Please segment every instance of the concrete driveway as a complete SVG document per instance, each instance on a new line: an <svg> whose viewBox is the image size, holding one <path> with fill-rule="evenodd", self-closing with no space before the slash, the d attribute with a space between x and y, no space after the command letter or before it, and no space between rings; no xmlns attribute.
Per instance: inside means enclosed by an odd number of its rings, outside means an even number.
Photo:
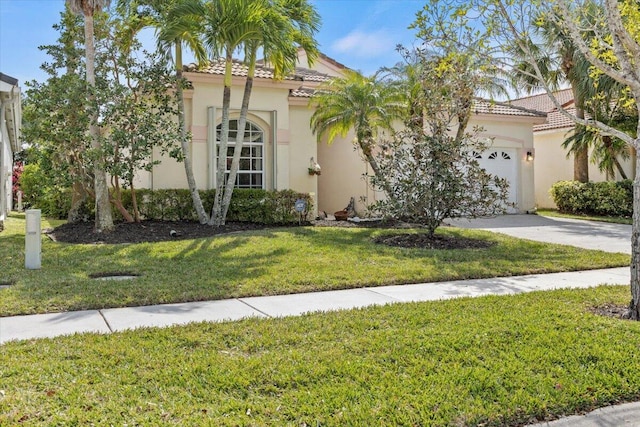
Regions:
<svg viewBox="0 0 640 427"><path fill-rule="evenodd" d="M473 220L462 219L448 220L444 223L464 228L481 229L501 233L520 238L544 242L564 244L589 249L595 249L610 252L631 253L631 225L617 224L531 215L505 215L492 218L472 219Z"/></svg>

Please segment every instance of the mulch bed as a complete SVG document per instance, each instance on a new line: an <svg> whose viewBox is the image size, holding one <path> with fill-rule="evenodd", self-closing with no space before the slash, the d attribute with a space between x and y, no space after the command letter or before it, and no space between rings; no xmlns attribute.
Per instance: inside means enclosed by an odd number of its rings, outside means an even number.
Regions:
<svg viewBox="0 0 640 427"><path fill-rule="evenodd" d="M227 233L264 229L266 226L250 223L228 223L220 228L196 222L143 221L139 223L116 223L114 231L107 233L94 233L94 222L67 223L46 232L52 240L59 242L80 244L103 243L110 244L156 242L174 240L204 238Z"/></svg>
<svg viewBox="0 0 640 427"><path fill-rule="evenodd" d="M619 319L629 319L629 310L627 306L621 305L617 305L608 303L600 306L591 307L589 311L597 315Z"/></svg>
<svg viewBox="0 0 640 427"><path fill-rule="evenodd" d="M230 222L220 227L205 225L195 222L144 221L140 223L116 223L114 232L106 233L94 233L94 222L67 223L45 232L53 241L78 244L113 244L155 242L186 239L205 238L223 234L253 230L259 230L275 227L251 223ZM375 239L376 243L397 247L437 249L481 249L489 247L492 243L479 240L436 235L432 238L425 234L397 234L381 236ZM367 221L356 223L349 221L332 221L322 220L304 224L322 227L359 227L393 229L403 229L417 226L400 222Z"/></svg>

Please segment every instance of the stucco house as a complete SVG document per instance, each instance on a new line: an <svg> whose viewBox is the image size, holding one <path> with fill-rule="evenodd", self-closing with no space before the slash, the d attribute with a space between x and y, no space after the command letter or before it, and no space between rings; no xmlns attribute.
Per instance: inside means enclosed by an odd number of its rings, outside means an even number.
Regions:
<svg viewBox="0 0 640 427"><path fill-rule="evenodd" d="M535 156L538 161L534 162L534 171L535 202L538 208L557 208L548 192L555 182L566 180L573 180L573 156L567 157L567 150L562 147L563 142L571 135L575 127L575 123L559 111L546 93L525 97L512 101L512 105L546 113L547 119L544 123L535 125L533 129L533 135ZM576 110L572 91L570 88L556 92L556 97L559 102L569 113L574 114ZM597 165L592 161L592 152L590 152L589 175L589 181L599 182L608 180L606 175L598 169ZM632 179L635 175L633 158L625 160L619 159L627 176ZM621 179L617 173L615 179Z"/></svg>
<svg viewBox="0 0 640 427"><path fill-rule="evenodd" d="M310 119L313 111L309 105L310 97L318 86L346 70L345 66L322 54L310 68L302 50L295 73L280 81L274 79L272 70L262 65L257 67L248 116L248 133L243 149L237 186L245 188L289 189L310 194L314 198L316 211L334 212L343 209L352 197L357 201L356 211L364 213L366 206L378 197L363 178L367 165L354 147L352 134L337 139L330 145L323 141L319 143L310 128ZM535 209L533 142L533 126L544 123L545 114L528 112L514 108L478 102L470 126L481 125L484 129L483 136L492 141L490 149L480 155L478 161L489 171L509 180L511 186L510 199L515 205L514 212L525 212ZM215 151L217 132L220 125L224 67L222 63L215 63L204 69L188 66L184 75L193 85L185 94L186 122L193 136L191 154L198 187L202 189L214 188L216 171ZM162 163L154 168L152 172L142 174L137 185L149 188L186 188L186 180L183 165L164 157ZM238 117L247 69L242 63L236 62L233 67L231 127L233 136L234 119ZM309 174L309 167L316 162L322 167L321 175Z"/></svg>
<svg viewBox="0 0 640 427"><path fill-rule="evenodd" d="M19 149L20 143L21 109L21 99L20 90L17 79L4 74L0 72L0 229L2 229L4 221L8 213L12 208L12 183L13 153Z"/></svg>

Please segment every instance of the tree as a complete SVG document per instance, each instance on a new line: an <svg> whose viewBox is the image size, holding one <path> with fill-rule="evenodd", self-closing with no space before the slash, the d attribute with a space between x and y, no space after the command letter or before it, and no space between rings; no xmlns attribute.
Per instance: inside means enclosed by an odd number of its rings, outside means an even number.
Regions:
<svg viewBox="0 0 640 427"><path fill-rule="evenodd" d="M39 184L50 190L55 187L72 188L72 203L66 219L70 222L76 222L82 218L81 209L88 195L92 195L93 177L87 166L88 152L90 144L87 134L90 119L83 59L84 51L82 47L84 36L82 19L66 8L61 14L61 22L53 26L60 34L57 44L39 47L51 60L40 66L48 77L44 83L33 81L26 83L28 89L25 94L22 135L24 140L30 144L28 163L38 163L43 176L47 179ZM95 23L101 36L105 20L101 19Z"/></svg>
<svg viewBox="0 0 640 427"><path fill-rule="evenodd" d="M297 57L297 46L307 49L308 57L312 59L317 55L317 45L313 36L319 25L319 16L313 7L305 0L213 0L204 5L205 42L215 56L224 58L225 68L220 139L217 150L218 156L216 176L216 190L210 223L217 226L224 225L234 186L244 137L245 127L255 71L257 50L262 48L266 62L273 66L275 78L281 78L294 69ZM225 173L227 169L227 151L229 143L229 122L233 53L242 46L245 52L245 62L248 66L248 71L233 152L229 176L225 179Z"/></svg>
<svg viewBox="0 0 640 427"><path fill-rule="evenodd" d="M589 79L589 63L575 46L571 39L562 28L557 26L553 21L540 18L540 26L533 27L542 42L528 46L529 51L536 54L539 68L542 72L549 86L558 90L563 83L569 83L572 90L577 117L585 118L586 87L580 84L584 79ZM588 182L589 178L588 169L589 160L588 156L590 140L583 138L573 138L564 146L569 149L568 156L573 154L574 164L574 180L581 182ZM524 53L517 44L512 46L511 54L521 61L516 66L513 73L514 85L517 91L523 85L528 93L539 90L540 86L532 71L529 63L523 58ZM575 131L579 133L577 126Z"/></svg>
<svg viewBox="0 0 640 427"><path fill-rule="evenodd" d="M248 66L248 70L240 112L232 160L228 178L224 189L221 217L213 221L218 224L224 224L230 204L239 165L243 143L245 138L246 122L255 73L258 50L262 49L264 56L264 62L273 67L274 78L281 79L291 72L295 70L298 54L298 46L305 50L309 63L313 63L318 56L318 49L314 34L319 30L320 18L314 7L305 0L275 0L272 4L266 3L261 11L263 27L260 39L252 39L245 42L245 61Z"/></svg>
<svg viewBox="0 0 640 427"><path fill-rule="evenodd" d="M640 113L640 75L637 68L640 61L640 11L635 0L558 0L543 2L493 0L489 2L478 2L474 5L483 13L486 27L498 45L516 43L524 54L532 70L531 74L547 92L558 110L578 124L596 129L602 134L617 138L636 150L640 149L640 114L636 115L635 131L628 133L595 118L580 118L563 108L555 97L536 61L535 55L531 50L531 28L537 23L531 21L531 17L543 15L564 30L576 47L593 66L593 71L605 74L625 87L628 94L626 101ZM631 298L628 317L640 321L640 158L636 157L636 174L634 182L634 202L631 244L632 249L631 264ZM587 15L592 9L591 4L595 4L602 13Z"/></svg>
<svg viewBox="0 0 640 427"><path fill-rule="evenodd" d="M409 104L406 130L396 133L377 156L380 172L372 178L373 184L385 193L386 197L374 206L385 215L423 224L432 236L445 218L488 216L507 212L508 182L490 175L479 166L476 156L487 148L488 142L479 138L481 128L468 129L474 106L479 102L476 98L483 93L491 93L502 89L496 83L497 69L489 63L483 49L475 45L472 49L463 43L474 39L477 31L468 25L464 15L457 14L458 8L435 0L424 6L413 26L417 29L422 49L412 53L407 60L408 66L397 68L395 75L407 83L401 86L409 99ZM403 80L401 70L409 71Z"/></svg>
<svg viewBox="0 0 640 427"><path fill-rule="evenodd" d="M180 138L179 126L174 120L178 112L176 98L167 88L179 85L169 73L164 61L156 55L151 55L145 52L145 58L139 61L129 48L122 49L121 40L115 40L110 44L108 54L104 56L110 59L105 69L110 71L111 78L105 81L98 91L98 100L101 107L101 122L105 131L101 137L105 151L106 169L110 176L113 190L111 200L127 222L139 222L140 218L134 182L137 173L142 170L151 171L160 161L153 158L154 149L159 149L163 154L171 151L176 140ZM122 203L122 186L131 190L132 214ZM118 37L117 30L113 36Z"/></svg>
<svg viewBox="0 0 640 427"><path fill-rule="evenodd" d="M175 67L176 85L176 95L178 102L178 109L177 113L179 128L179 138L181 149L181 159L184 163L186 177L194 208L199 218L199 222L203 224L208 222L209 217L204 208L195 180L190 152L190 138L186 130L183 88L183 47L187 47L194 53L196 61L200 64L204 63L206 59L206 53L201 38L201 16L202 8L199 0L119 0L118 8L125 17L129 26L130 37L143 28L148 27L155 28L158 52L174 52L173 61Z"/></svg>
<svg viewBox="0 0 640 427"><path fill-rule="evenodd" d="M508 194L508 182L490 174L480 167L474 155L484 150L487 146L478 137L479 128L472 133L467 133L461 138L457 138L446 132L430 135L414 127L407 127L406 130L394 133L393 139L386 143L383 150L376 156L381 173L372 177L372 182L375 187L385 192L385 198L375 203L372 209L392 218L423 225L431 237L444 219L464 217L469 218L497 215L506 213Z"/></svg>
<svg viewBox="0 0 640 427"><path fill-rule="evenodd" d="M89 125L89 132L91 139L91 146L94 151L96 158L93 171L94 176L95 206L95 232L99 233L112 231L114 227L106 174L104 166L104 159L102 155L99 136L98 115L97 108L93 108L91 112L91 121ZM86 79L89 89L89 103L93 106L95 102L95 67L94 24L94 14L109 6L110 0L67 0L67 4L71 11L84 16L85 26Z"/></svg>
<svg viewBox="0 0 640 427"><path fill-rule="evenodd" d="M311 127L319 142L323 137L327 137L327 141L330 145L337 136L345 137L349 131L354 130L355 134L354 144L356 144L365 160L370 166L374 175L379 176L381 172L375 156L377 145L376 138L380 130L392 131L394 120L401 120L405 117L406 107L406 99L402 90L382 78L382 72L366 77L356 71L346 70L344 77L335 78L320 87L311 99L311 104L315 109L311 118Z"/></svg>

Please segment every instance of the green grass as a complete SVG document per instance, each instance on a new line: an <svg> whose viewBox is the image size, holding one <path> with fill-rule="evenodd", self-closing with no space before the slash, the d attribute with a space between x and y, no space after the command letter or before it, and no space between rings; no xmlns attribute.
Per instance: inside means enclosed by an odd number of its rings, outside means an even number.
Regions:
<svg viewBox="0 0 640 427"><path fill-rule="evenodd" d="M106 335L86 334L60 338L6 343L0 352L0 425L102 425L323 426L514 426L588 410L609 404L640 399L639 351L640 323L601 317L590 313L587 308L607 303L626 304L629 298L627 286L606 286L584 290L570 290L397 305L269 320L252 319L224 324L198 324L162 329L146 329Z"/></svg>
<svg viewBox="0 0 640 427"><path fill-rule="evenodd" d="M481 250L427 250L394 248L373 243L372 238L381 233L396 232L387 230L305 227L272 229L202 239L143 244L113 245L78 245L55 243L43 235L42 270L24 270L24 219L16 216L9 218L7 230L0 234L0 256L3 280L15 284L0 291L0 316L219 299L250 296L281 294L371 286L477 278L612 267L628 265L630 256L522 240L482 231L442 228L439 233L483 239L496 242L492 248ZM127 272L141 275L136 279L124 281L97 281L88 276L106 272Z"/></svg>
<svg viewBox="0 0 640 427"><path fill-rule="evenodd" d="M582 215L563 213L553 209L539 209L535 212L539 215L544 216L563 218L586 220L605 222L621 224L632 224L632 218L620 217L612 217L598 216Z"/></svg>

